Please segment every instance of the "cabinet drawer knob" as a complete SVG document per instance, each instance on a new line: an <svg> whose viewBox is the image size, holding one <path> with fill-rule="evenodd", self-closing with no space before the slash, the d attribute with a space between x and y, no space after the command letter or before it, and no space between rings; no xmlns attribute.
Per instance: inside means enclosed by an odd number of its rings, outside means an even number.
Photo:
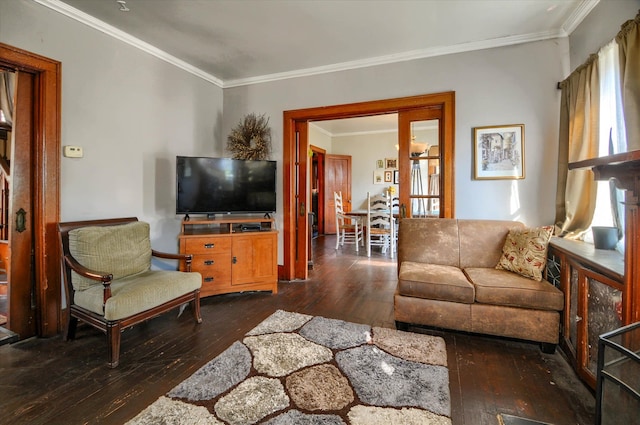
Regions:
<svg viewBox="0 0 640 425"><path fill-rule="evenodd" d="M237 257L234 256L232 259L232 264L236 264L237 262Z"/></svg>
<svg viewBox="0 0 640 425"><path fill-rule="evenodd" d="M212 248L216 245L213 243L207 243L203 245L205 246L203 247L208 248Z"/></svg>
<svg viewBox="0 0 640 425"><path fill-rule="evenodd" d="M213 282L214 280L214 278L212 277L205 277L203 280L206 282Z"/></svg>
<svg viewBox="0 0 640 425"><path fill-rule="evenodd" d="M212 265L214 264L214 260L205 260L204 263L206 265Z"/></svg>

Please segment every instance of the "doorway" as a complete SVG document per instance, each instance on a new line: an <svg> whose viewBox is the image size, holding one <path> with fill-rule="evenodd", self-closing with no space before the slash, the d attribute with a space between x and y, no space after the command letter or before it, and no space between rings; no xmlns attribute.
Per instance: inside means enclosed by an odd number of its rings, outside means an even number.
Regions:
<svg viewBox="0 0 640 425"><path fill-rule="evenodd" d="M61 296L59 251L56 224L59 220L60 130L61 75L59 62L4 44L0 43L0 69L14 72L16 76L15 108L12 130L12 158L8 205L7 316L6 328L18 334L21 340L34 335L52 336L58 333L61 327Z"/></svg>
<svg viewBox="0 0 640 425"><path fill-rule="evenodd" d="M325 232L325 182L324 178L325 174L325 160L326 150L315 146L311 145L310 150L312 153L311 180L311 190L312 194L311 211L312 215L311 226L311 235L312 239Z"/></svg>
<svg viewBox="0 0 640 425"><path fill-rule="evenodd" d="M329 154L325 156L325 190L324 194L325 204L325 234L337 234L337 226L335 213L336 209L334 193L339 192L342 196L344 212L348 212L352 210L352 195L351 191L352 187L352 157L347 155ZM335 214L330 214L331 210Z"/></svg>
<svg viewBox="0 0 640 425"><path fill-rule="evenodd" d="M284 263L280 278L287 280L307 279L308 247L309 224L306 216L309 197L307 184L309 165L308 121L315 121L393 113L403 113L420 110L425 112L429 110L438 111L440 148L437 158L440 162L439 217L454 217L454 183L453 185L455 92L433 94L384 100L289 111L285 111L283 124L284 144L283 162L284 166ZM399 119L398 126L399 163L398 164L400 180L409 181L411 172L410 141L411 135L410 120ZM400 201L409 209L411 196L408 185L403 184L400 191Z"/></svg>

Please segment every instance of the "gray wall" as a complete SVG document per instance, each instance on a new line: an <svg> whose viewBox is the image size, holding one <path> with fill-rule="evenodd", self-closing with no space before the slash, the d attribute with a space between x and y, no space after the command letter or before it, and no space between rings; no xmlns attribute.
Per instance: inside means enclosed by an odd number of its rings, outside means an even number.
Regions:
<svg viewBox="0 0 640 425"><path fill-rule="evenodd" d="M278 197L280 205L276 218L282 226L282 112L286 110L391 98L454 90L456 94L456 130L455 161L456 216L463 218L500 218L521 220L530 225L547 224L554 220L559 96L555 83L566 77L575 65L569 62L569 39L551 40L472 52L226 89L221 89L161 60L31 1L0 1L0 41L62 62L62 144L83 146L85 154L83 159L63 158L61 174L61 207L63 220L135 215L152 223L154 247L175 252L180 217L174 215L176 155L223 155L226 135L248 113L266 113L270 118L273 140L272 158L279 161ZM478 126L525 123L525 156L526 178L521 180L476 181L472 179L472 128ZM571 57L580 62L616 34L622 22L635 16L639 0L603 0L571 37Z"/></svg>
<svg viewBox="0 0 640 425"><path fill-rule="evenodd" d="M221 124L222 110L222 89L174 66L36 3L12 0L0 2L0 41L62 62L62 145L80 145L84 151L84 159L63 158L61 164L61 219L68 220L102 218L133 215L152 223L153 248L176 252L181 217L175 217L175 156L220 154L222 150Z"/></svg>
<svg viewBox="0 0 640 425"><path fill-rule="evenodd" d="M569 38L570 40L570 56L571 72L587 60L590 54L597 53L599 49L615 38L620 29L620 26L626 21L634 18L640 9L640 0L600 0L599 3L572 33Z"/></svg>
<svg viewBox="0 0 640 425"><path fill-rule="evenodd" d="M455 188L456 217L464 218L519 219L531 225L552 223L554 218L558 123L559 93L555 86L568 71L568 39L561 39L438 57L387 65L225 89L224 100L223 134L227 133L243 115L249 112L265 113L271 117L274 146L273 158L282 159L282 111L454 90L456 95ZM472 179L472 128L478 126L513 124L525 123L525 146L526 178L522 180L476 181ZM282 220L282 209L277 214L277 220Z"/></svg>

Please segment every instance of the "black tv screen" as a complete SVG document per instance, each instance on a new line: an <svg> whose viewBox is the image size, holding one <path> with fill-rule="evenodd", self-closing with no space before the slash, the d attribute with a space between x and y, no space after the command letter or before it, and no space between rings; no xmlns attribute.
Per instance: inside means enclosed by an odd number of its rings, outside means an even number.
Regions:
<svg viewBox="0 0 640 425"><path fill-rule="evenodd" d="M177 156L176 161L177 179L176 214L199 214L270 213L276 211L276 162L265 160L239 160L227 158Z"/></svg>

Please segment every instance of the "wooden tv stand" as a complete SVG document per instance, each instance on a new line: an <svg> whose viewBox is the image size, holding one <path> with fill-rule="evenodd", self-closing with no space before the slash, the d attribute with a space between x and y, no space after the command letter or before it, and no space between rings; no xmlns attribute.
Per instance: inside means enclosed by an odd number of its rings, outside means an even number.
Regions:
<svg viewBox="0 0 640 425"><path fill-rule="evenodd" d="M193 254L192 271L201 272L203 279L201 297L227 293L262 290L277 293L277 232L274 228L274 218L228 216L220 218L192 218L182 221L182 228L179 237L179 250L181 254Z"/></svg>

